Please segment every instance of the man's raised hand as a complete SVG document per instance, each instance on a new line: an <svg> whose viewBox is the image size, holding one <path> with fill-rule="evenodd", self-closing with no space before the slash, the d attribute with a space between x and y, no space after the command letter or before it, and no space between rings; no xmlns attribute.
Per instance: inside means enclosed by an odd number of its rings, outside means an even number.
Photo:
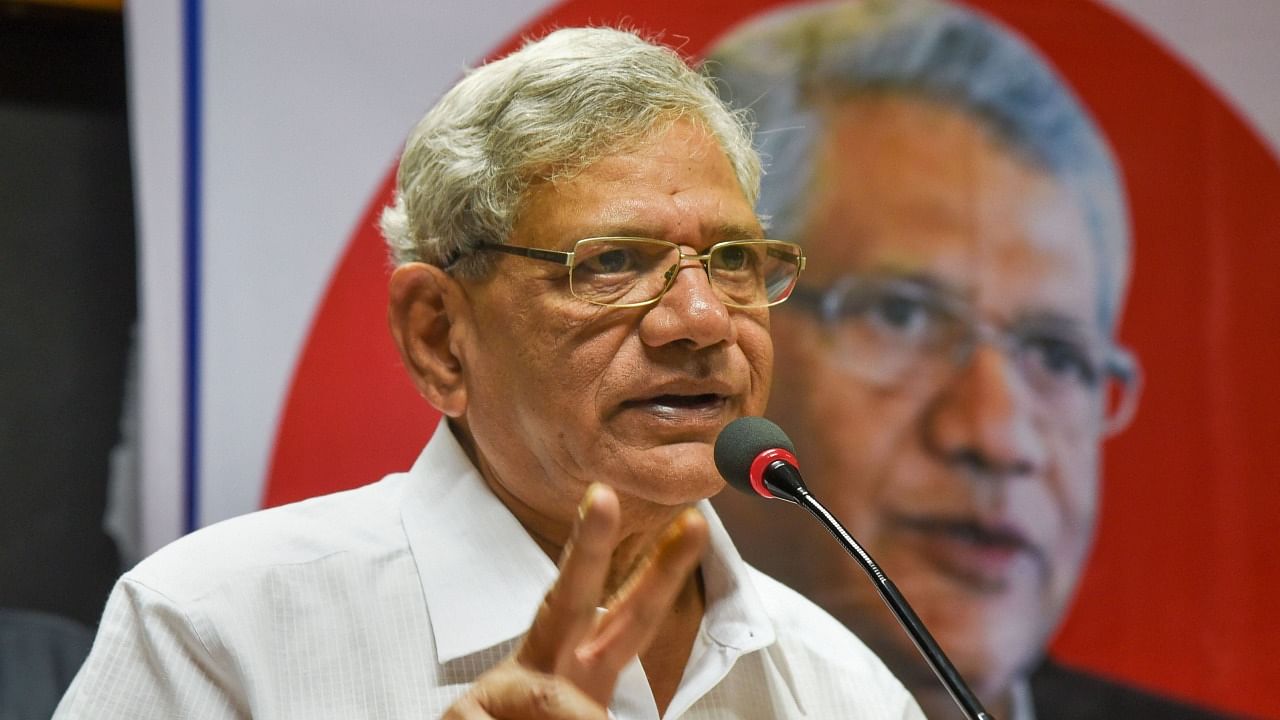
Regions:
<svg viewBox="0 0 1280 720"><path fill-rule="evenodd" d="M616 495L606 486L595 484L588 489L581 506L580 516L561 559L559 577L547 595L521 645L512 656L478 678L465 695L446 712L445 719L603 720L620 671L650 644L662 620L697 564L708 538L707 523L696 510L687 509L674 520L621 589L605 603L605 612L599 612L614 550L619 540L620 510Z"/></svg>

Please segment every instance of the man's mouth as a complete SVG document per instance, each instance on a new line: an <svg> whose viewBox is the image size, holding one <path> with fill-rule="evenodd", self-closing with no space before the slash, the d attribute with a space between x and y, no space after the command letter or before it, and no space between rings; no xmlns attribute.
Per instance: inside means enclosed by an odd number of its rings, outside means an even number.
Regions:
<svg viewBox="0 0 1280 720"><path fill-rule="evenodd" d="M715 393L702 393L700 394L662 394L626 402L622 405L626 409L638 409L664 416L679 418L706 413L719 414L727 402L726 396Z"/></svg>
<svg viewBox="0 0 1280 720"><path fill-rule="evenodd" d="M898 517L898 525L909 532L920 555L942 572L976 589L986 592L999 592L1005 589L1017 564L1025 559L1035 563L1037 573L1046 571L1045 559L1039 547L1020 530L1012 525L982 522L975 519L925 516Z"/></svg>
<svg viewBox="0 0 1280 720"><path fill-rule="evenodd" d="M703 408L717 406L723 403L724 399L721 395L712 393L690 395L665 394L649 399L648 404L676 408Z"/></svg>

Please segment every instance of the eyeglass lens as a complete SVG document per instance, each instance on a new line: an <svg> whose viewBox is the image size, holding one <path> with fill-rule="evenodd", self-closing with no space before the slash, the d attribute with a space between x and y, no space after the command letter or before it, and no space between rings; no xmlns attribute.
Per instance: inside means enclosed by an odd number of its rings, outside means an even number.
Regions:
<svg viewBox="0 0 1280 720"><path fill-rule="evenodd" d="M571 292L576 296L591 303L613 306L634 306L654 301L669 289L680 267L682 254L678 246L662 241L639 238L595 238L581 241L574 247L574 259L570 277ZM717 244L704 260L710 282L722 300L731 305L742 307L762 307L781 301L792 288L799 273L798 252L786 243L774 241L742 241Z"/></svg>

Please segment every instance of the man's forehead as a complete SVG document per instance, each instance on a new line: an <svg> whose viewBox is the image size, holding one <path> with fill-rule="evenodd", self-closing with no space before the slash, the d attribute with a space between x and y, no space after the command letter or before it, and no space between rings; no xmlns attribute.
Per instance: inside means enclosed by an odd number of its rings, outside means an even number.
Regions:
<svg viewBox="0 0 1280 720"><path fill-rule="evenodd" d="M659 239L686 231L696 232L699 236L716 241L761 238L761 226L756 217L750 213L720 214L699 213L695 210L679 207L655 208L651 199L619 195L609 197L609 202L593 207L584 202L576 207L567 203L559 206L555 219L546 227L556 230L558 235L589 237L598 236L651 237Z"/></svg>
<svg viewBox="0 0 1280 720"><path fill-rule="evenodd" d="M846 274L884 274L923 277L999 314L1017 314L1033 307L1093 319L1099 300L1096 249L1086 215L1074 191L997 140L963 111L924 101L893 97L851 102L842 110L834 109L826 140L819 145L812 192L800 239L810 257L808 274L813 284L826 285Z"/></svg>
<svg viewBox="0 0 1280 720"><path fill-rule="evenodd" d="M568 176L532 183L525 192L514 234L526 241L562 245L589 236L636 236L674 239L670 236L698 237L714 241L760 237L760 225L723 150L716 140L696 126L684 127L679 123L667 133L633 151L606 156Z"/></svg>

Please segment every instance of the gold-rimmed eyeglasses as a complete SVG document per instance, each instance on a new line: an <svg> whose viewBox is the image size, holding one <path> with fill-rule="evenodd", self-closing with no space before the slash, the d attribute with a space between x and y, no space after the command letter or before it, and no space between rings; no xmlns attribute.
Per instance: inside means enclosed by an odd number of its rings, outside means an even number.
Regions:
<svg viewBox="0 0 1280 720"><path fill-rule="evenodd" d="M574 297L601 306L625 308L646 306L658 302L672 286L684 260L696 260L701 264L715 293L726 305L741 308L763 308L783 302L789 297L805 264L804 252L794 243L766 239L732 240L714 244L701 254L687 254L676 243L650 238L628 237L595 237L577 241L571 251L559 251L497 243L481 244L476 251L494 251L563 265L569 269L569 288Z"/></svg>

